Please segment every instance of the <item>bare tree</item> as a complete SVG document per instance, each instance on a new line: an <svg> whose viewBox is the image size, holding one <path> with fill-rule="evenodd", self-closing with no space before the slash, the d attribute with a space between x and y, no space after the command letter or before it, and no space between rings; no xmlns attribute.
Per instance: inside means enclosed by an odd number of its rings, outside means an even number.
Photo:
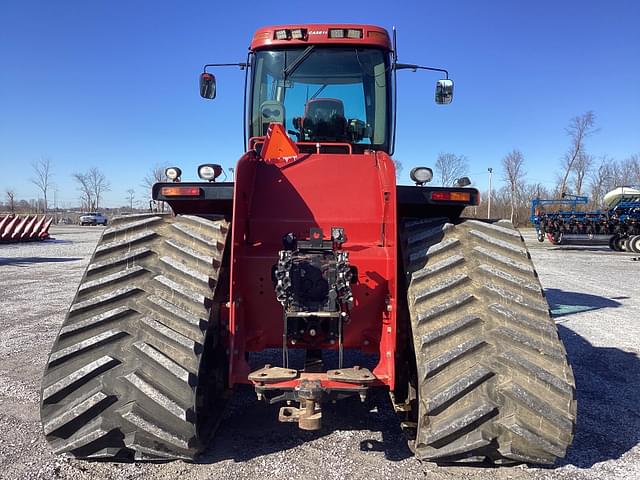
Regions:
<svg viewBox="0 0 640 480"><path fill-rule="evenodd" d="M101 172L97 167L93 167L85 173L76 173L72 174L72 177L76 182L81 193L81 202L83 206L83 209L95 211L99 208L102 197L105 192L110 190L110 184L103 172Z"/></svg>
<svg viewBox="0 0 640 480"><path fill-rule="evenodd" d="M403 169L403 166L401 162L397 160L393 160L396 172L396 178L400 178L401 173Z"/></svg>
<svg viewBox="0 0 640 480"><path fill-rule="evenodd" d="M581 195L585 179L592 169L594 161L593 156L590 155L583 152L575 160L573 168L574 174L573 178L575 191L576 195Z"/></svg>
<svg viewBox="0 0 640 480"><path fill-rule="evenodd" d="M597 209L601 207L604 195L607 190L607 185L610 181L611 171L608 158L605 155L601 160L599 166L590 174L589 181L589 194L590 200L589 207L592 209Z"/></svg>
<svg viewBox="0 0 640 480"><path fill-rule="evenodd" d="M440 153L436 159L435 168L435 174L442 186L451 186L459 178L468 174L468 163L467 158L463 155L458 156L458 155L451 153Z"/></svg>
<svg viewBox="0 0 640 480"><path fill-rule="evenodd" d="M636 186L640 187L640 153L635 153L625 160L629 165L631 176L631 183Z"/></svg>
<svg viewBox="0 0 640 480"><path fill-rule="evenodd" d="M82 208L85 210L93 210L93 193L90 181L87 174L83 173L73 173L72 178L77 182L79 191L81 192L81 198Z"/></svg>
<svg viewBox="0 0 640 480"><path fill-rule="evenodd" d="M502 158L502 164L504 171L504 176L503 178L508 184L510 192L510 202L511 208L510 219L512 223L515 221L515 212L518 195L523 183L523 178L526 174L523 168L524 160L523 154L519 150L515 149Z"/></svg>
<svg viewBox="0 0 640 480"><path fill-rule="evenodd" d="M110 190L110 184L107 179L103 172L96 168L97 167L92 167L86 174L92 194L94 201L94 209L97 210L100 205L100 201L102 197L103 193Z"/></svg>
<svg viewBox="0 0 640 480"><path fill-rule="evenodd" d="M562 163L563 173L560 181L559 190L560 197L566 192L568 178L571 172L574 171L576 161L585 154L585 139L597 131L595 127L595 115L591 110L582 115L572 118L568 126L565 130L570 139L570 145L568 150L565 154Z"/></svg>
<svg viewBox="0 0 640 480"><path fill-rule="evenodd" d="M618 163L617 164L617 172L619 176L619 181L617 186L640 186L640 154L634 154Z"/></svg>
<svg viewBox="0 0 640 480"><path fill-rule="evenodd" d="M126 191L127 195L126 199L129 201L130 209L131 210L133 210L133 203L135 195L135 190L132 188L131 188Z"/></svg>
<svg viewBox="0 0 640 480"><path fill-rule="evenodd" d="M142 185L144 187L148 190L149 200L151 205L152 199L152 188L155 183L169 181L165 174L166 166L157 164L151 168L148 174L144 177ZM163 213L165 209L165 203L160 201L158 206Z"/></svg>
<svg viewBox="0 0 640 480"><path fill-rule="evenodd" d="M15 212L15 190L8 188L5 191L6 196L7 200L7 205L12 214Z"/></svg>
<svg viewBox="0 0 640 480"><path fill-rule="evenodd" d="M52 175L51 162L51 158L43 156L37 161L31 162L35 175L29 180L34 184L42 191L44 199L44 213L47 214L47 193L49 188Z"/></svg>

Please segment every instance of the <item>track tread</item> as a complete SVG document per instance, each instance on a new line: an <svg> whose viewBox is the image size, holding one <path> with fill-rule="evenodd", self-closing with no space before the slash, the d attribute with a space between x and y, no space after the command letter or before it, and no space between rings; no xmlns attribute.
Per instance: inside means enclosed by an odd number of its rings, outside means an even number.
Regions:
<svg viewBox="0 0 640 480"><path fill-rule="evenodd" d="M431 424L431 428L427 431L422 440L428 445L437 447L439 443L449 438L458 438L467 432L470 427L480 422L488 416L493 414L496 410L496 405L489 401L480 401L457 411L455 416L448 416L438 421L437 420Z"/></svg>
<svg viewBox="0 0 640 480"><path fill-rule="evenodd" d="M62 337L83 332L88 329L94 328L106 323L114 321L132 311L128 306L120 305L120 306L76 322L70 322L66 324L61 328L59 336Z"/></svg>
<svg viewBox="0 0 640 480"><path fill-rule="evenodd" d="M408 290L408 303L417 363L417 399L414 412L417 431L409 442L419 458L443 463L491 460L496 463L525 462L548 464L563 456L572 440L575 423L575 382L533 265L520 233L507 222L488 223L475 220L464 220L455 226L440 219L423 223L406 221L402 235Z"/></svg>
<svg viewBox="0 0 640 480"><path fill-rule="evenodd" d="M137 265L133 266L109 275L106 275L98 279L81 283L79 290L82 291L100 288L120 281L131 277L146 271L143 266Z"/></svg>
<svg viewBox="0 0 640 480"><path fill-rule="evenodd" d="M96 254L105 254L121 248L129 248L138 242L141 242L150 239L156 235L156 232L152 230L144 230L131 235L126 238L118 240L112 242L108 242L98 246L96 249Z"/></svg>
<svg viewBox="0 0 640 480"><path fill-rule="evenodd" d="M214 289L220 271L228 227L225 220L155 214L146 214L115 219L103 233L51 352L45 373L41 398L41 415L45 436L56 452L67 452L79 458L104 459L193 459L203 445L199 436L198 409L199 368L207 333L218 310L213 308Z"/></svg>

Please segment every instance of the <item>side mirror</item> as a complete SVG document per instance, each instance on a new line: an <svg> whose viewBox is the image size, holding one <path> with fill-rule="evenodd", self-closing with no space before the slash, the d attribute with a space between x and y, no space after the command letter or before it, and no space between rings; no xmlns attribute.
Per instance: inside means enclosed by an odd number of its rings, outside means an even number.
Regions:
<svg viewBox="0 0 640 480"><path fill-rule="evenodd" d="M442 79L437 81L436 86L435 95L435 99L436 103L442 105L451 103L453 98L453 81L448 79Z"/></svg>
<svg viewBox="0 0 640 480"><path fill-rule="evenodd" d="M200 93L200 97L207 99L214 99L216 96L216 81L214 75L206 72L205 72L200 75L199 81Z"/></svg>

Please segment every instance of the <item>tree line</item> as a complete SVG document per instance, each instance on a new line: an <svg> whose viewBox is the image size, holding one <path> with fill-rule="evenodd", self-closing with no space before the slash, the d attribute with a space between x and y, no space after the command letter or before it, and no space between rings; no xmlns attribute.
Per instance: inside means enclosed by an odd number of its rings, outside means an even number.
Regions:
<svg viewBox="0 0 640 480"><path fill-rule="evenodd" d="M481 218L509 218L518 226L528 222L532 198L561 198L565 194L585 195L589 197L588 210L602 209L604 194L619 186L640 186L640 153L631 154L626 158L618 160L605 155L597 158L587 150L588 139L599 132L596 123L596 116L591 110L571 119L565 129L568 140L567 149L561 157L558 165L554 184L550 186L528 180L524 153L517 148L509 152L500 160L496 181L491 190L482 192L480 205L468 208L464 214ZM29 180L40 190L41 199L27 201L18 199L15 189L9 188L5 190L5 202L0 208L12 212L46 213L49 209L51 190L55 187L53 181L53 161L48 157L43 157L31 164L33 174ZM79 192L79 207L84 210L97 210L101 208L105 193L111 190L111 185L105 174L95 166L84 172L75 172L71 176ZM469 160L466 156L448 152L438 154L434 167L434 183L444 186L454 185L457 179L469 175ZM165 206L163 202L156 204L151 201L151 189L154 183L167 181L165 174L165 165L158 164L150 168L140 184L148 193L149 206L143 198L140 205L143 209L150 208L164 212ZM125 199L130 210L134 210L135 190L129 187Z"/></svg>
<svg viewBox="0 0 640 480"><path fill-rule="evenodd" d="M596 116L591 110L571 119L565 130L568 140L568 145L558 164L555 179L551 186L528 180L524 153L518 149L514 149L506 154L500 161L499 175L490 193L486 191L481 193L481 205L474 207L468 207L464 214L480 218L487 218L490 204L490 218L508 218L518 226L528 223L532 198L561 198L567 194L586 196L590 199L585 209L596 210L603 208L604 195L618 186L640 186L640 153L634 153L623 159L617 160L605 155L598 158L587 150L588 139L600 131L596 126ZM469 161L465 156L451 153L439 153L435 163L434 176L439 185L452 186L458 178L469 175Z"/></svg>
<svg viewBox="0 0 640 480"><path fill-rule="evenodd" d="M56 187L54 181L54 163L50 157L44 156L31 163L32 175L28 180L38 188L40 198L27 200L19 198L15 188L6 188L4 192L4 202L0 201L0 210L12 213L46 213L59 208L55 199ZM77 208L86 211L97 211L103 208L104 195L111 190L111 184L104 172L96 167L92 167L84 172L73 172L71 177L79 193ZM163 167L154 167L144 179L141 185L150 192L154 182L165 180ZM129 210L134 210L135 189L129 188L124 199ZM52 190L54 194L53 209L51 199ZM148 208L145 203L142 208Z"/></svg>

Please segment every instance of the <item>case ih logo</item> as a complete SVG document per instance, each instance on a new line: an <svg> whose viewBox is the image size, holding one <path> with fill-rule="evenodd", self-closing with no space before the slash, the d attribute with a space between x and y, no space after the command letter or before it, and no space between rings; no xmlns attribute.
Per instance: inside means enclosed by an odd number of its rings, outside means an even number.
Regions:
<svg viewBox="0 0 640 480"><path fill-rule="evenodd" d="M325 35L329 32L328 31L316 30L312 30L308 32L308 34L313 35Z"/></svg>

